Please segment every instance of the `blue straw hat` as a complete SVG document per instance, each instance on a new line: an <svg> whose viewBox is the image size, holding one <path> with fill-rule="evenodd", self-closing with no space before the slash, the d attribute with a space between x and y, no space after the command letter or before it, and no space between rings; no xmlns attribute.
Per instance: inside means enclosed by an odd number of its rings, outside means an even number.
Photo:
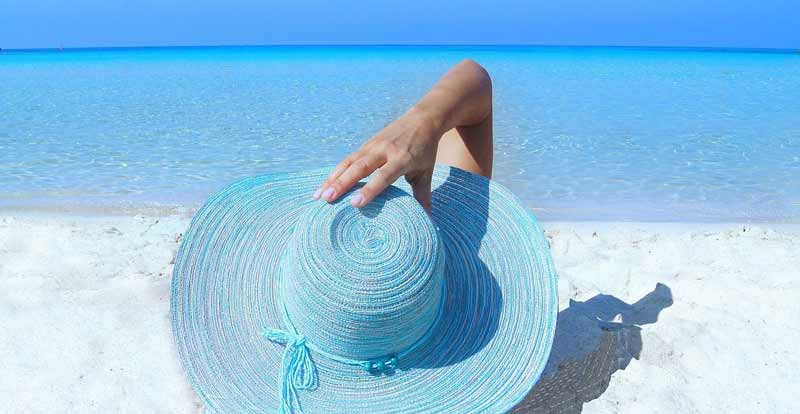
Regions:
<svg viewBox="0 0 800 414"><path fill-rule="evenodd" d="M191 382L211 413L369 413L373 414L434 413L503 413L525 398L543 371L551 347L557 312L556 278L544 233L528 209L505 188L484 178L455 168L439 166L434 171L432 216L428 216L412 196L408 184L397 182L366 207L355 209L346 200L329 204L309 197L329 170L255 177L236 182L213 196L195 215L178 251L172 283L171 316L178 351Z"/></svg>

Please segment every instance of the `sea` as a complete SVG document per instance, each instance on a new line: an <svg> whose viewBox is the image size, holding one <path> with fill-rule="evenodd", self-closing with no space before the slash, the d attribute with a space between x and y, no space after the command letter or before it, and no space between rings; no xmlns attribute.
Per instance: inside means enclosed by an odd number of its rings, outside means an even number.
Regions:
<svg viewBox="0 0 800 414"><path fill-rule="evenodd" d="M494 93L494 180L510 188L541 220L562 221L733 222L800 222L800 53L791 50L506 46L249 46L35 50L0 50L0 209L182 206L193 208L228 183L251 175L297 171L335 164L419 99L449 67L466 58L475 59L491 73Z"/></svg>

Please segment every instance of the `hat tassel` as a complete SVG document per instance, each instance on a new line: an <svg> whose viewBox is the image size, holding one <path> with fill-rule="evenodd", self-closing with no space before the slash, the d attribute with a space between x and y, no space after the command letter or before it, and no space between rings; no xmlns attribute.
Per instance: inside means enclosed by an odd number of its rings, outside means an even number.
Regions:
<svg viewBox="0 0 800 414"><path fill-rule="evenodd" d="M281 330L267 328L261 333L264 337L273 342L280 343L286 346L282 359L281 374L281 403L280 414L286 414L303 413L297 390L313 390L317 384L317 371L307 346L305 336L291 333Z"/></svg>

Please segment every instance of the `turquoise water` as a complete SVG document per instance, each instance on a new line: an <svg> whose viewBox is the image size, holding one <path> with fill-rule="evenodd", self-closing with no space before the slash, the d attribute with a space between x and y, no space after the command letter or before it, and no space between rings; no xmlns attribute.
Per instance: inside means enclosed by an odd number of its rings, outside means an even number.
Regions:
<svg viewBox="0 0 800 414"><path fill-rule="evenodd" d="M495 85L495 178L510 188L547 220L750 221L797 221L800 217L800 53L588 48L484 47L234 47L0 52L0 206L158 204L195 205L226 183L253 174L297 170L334 163L412 104L448 67L465 57L475 58L490 71Z"/></svg>

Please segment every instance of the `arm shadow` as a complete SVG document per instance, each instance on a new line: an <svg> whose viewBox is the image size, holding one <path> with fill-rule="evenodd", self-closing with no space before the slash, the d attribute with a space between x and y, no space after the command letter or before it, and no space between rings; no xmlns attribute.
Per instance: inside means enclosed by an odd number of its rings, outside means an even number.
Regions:
<svg viewBox="0 0 800 414"><path fill-rule="evenodd" d="M657 323L659 313L673 303L671 291L668 286L658 283L654 290L630 305L613 296L600 294L584 302L570 300L569 307L559 313L555 337L550 357L541 379L521 403L510 412L520 414L546 413L571 414L580 413L584 403L594 400L605 392L614 373L627 367L632 359L639 359L642 349L641 325Z"/></svg>

